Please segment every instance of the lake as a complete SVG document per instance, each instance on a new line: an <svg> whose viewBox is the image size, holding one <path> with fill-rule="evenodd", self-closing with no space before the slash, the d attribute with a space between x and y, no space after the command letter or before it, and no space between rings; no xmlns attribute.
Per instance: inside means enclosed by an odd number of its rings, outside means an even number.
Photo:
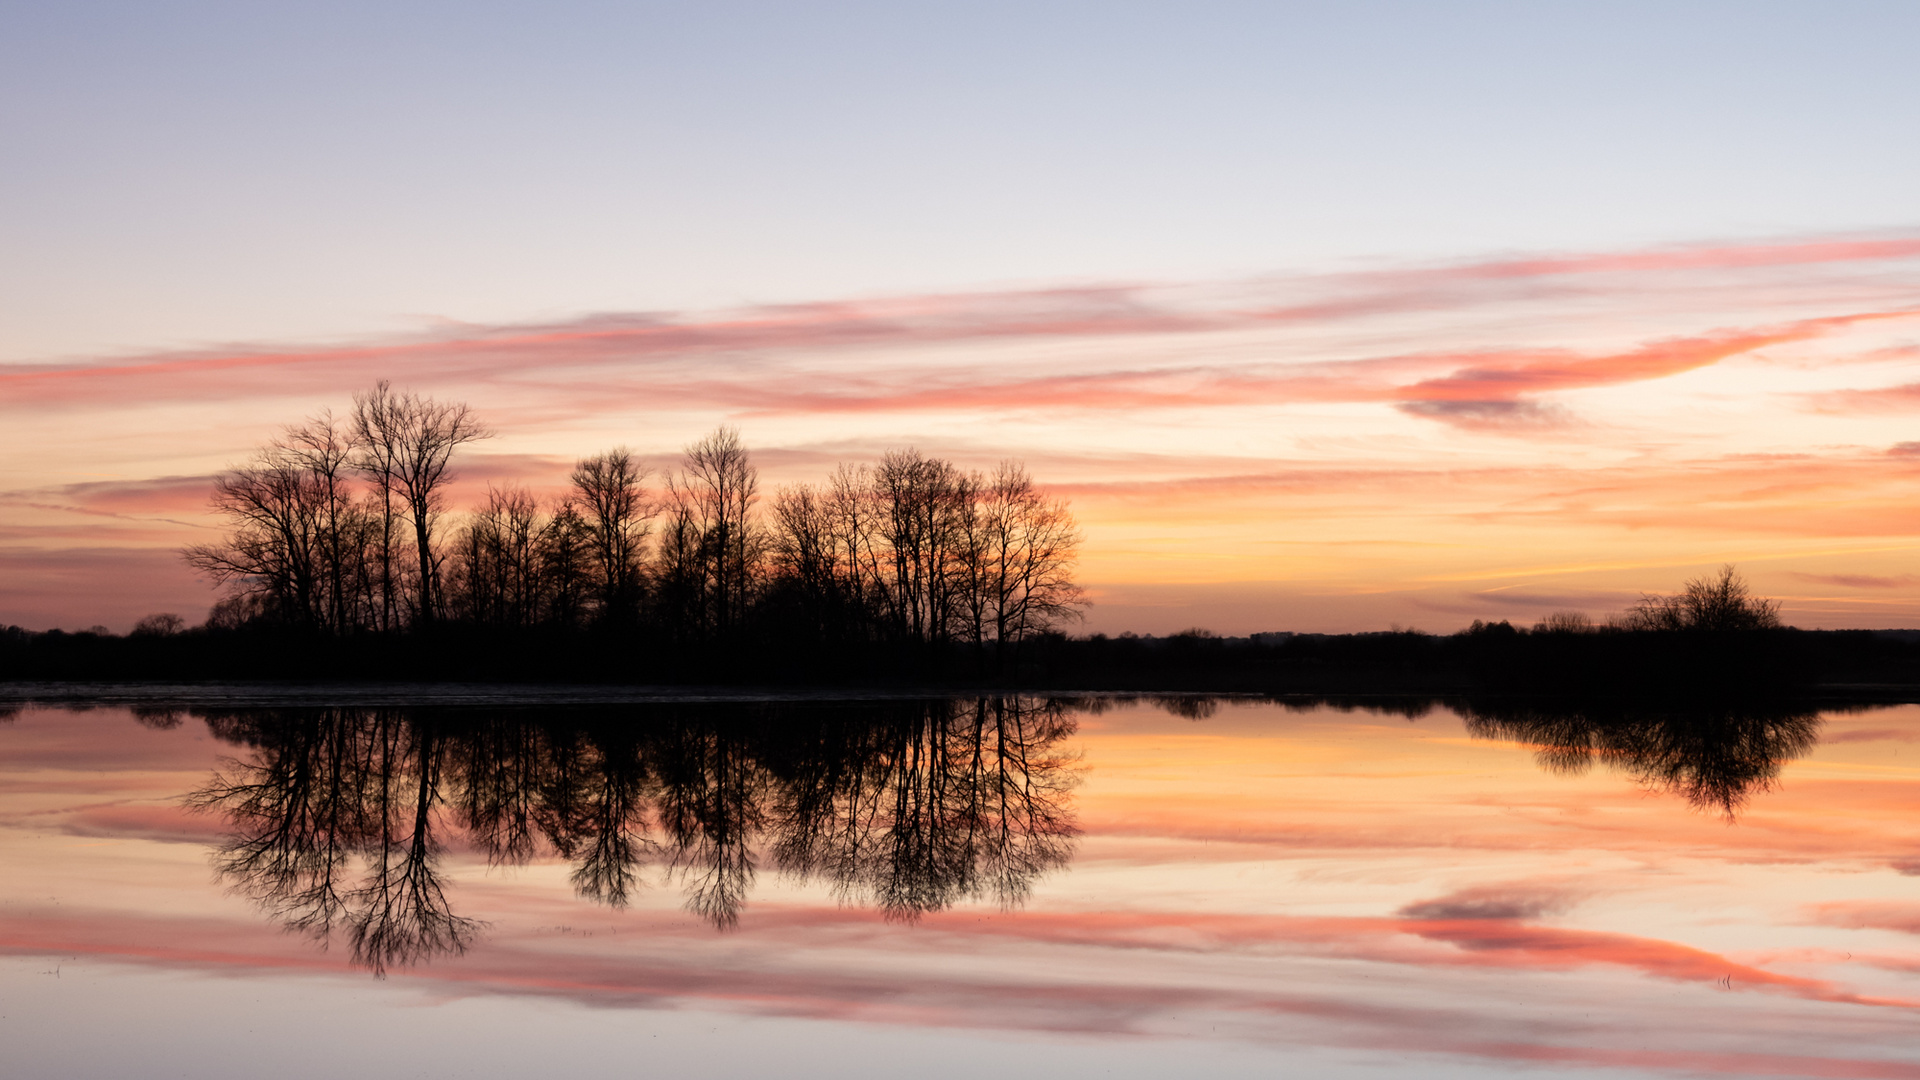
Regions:
<svg viewBox="0 0 1920 1080"><path fill-rule="evenodd" d="M1745 703L1657 705L1082 696L628 699L603 691L379 688L308 690L26 687L0 724L0 1073L10 1078L631 1075L860 1077L1682 1075L1920 1077L1920 705L1843 709Z"/></svg>

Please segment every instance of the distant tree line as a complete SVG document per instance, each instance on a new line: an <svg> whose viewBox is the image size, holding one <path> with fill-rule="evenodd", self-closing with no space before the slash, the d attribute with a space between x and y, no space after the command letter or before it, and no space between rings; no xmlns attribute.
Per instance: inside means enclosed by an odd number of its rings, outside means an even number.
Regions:
<svg viewBox="0 0 1920 1080"><path fill-rule="evenodd" d="M981 474L904 449L867 465L841 465L823 482L779 489L763 500L756 470L736 431L724 427L688 447L678 465L656 475L621 447L578 461L557 497L492 486L472 511L452 513L447 500L454 451L490 434L466 408L396 392L384 383L358 397L345 420L325 413L290 429L215 482L214 506L230 525L223 542L187 549L186 557L226 589L205 626L189 630L177 615L149 615L124 639L100 627L72 634L0 626L0 679L451 679L476 681L885 683L1188 691L1570 694L1625 698L1667 694L1793 695L1836 684L1920 685L1920 631L1802 631L1781 625L1778 602L1755 595L1731 565L1596 623L1583 612L1556 612L1530 627L1480 620L1450 636L1410 630L1339 635L1276 632L1224 638L1198 628L1167 636L1061 634L1087 601L1071 577L1081 536L1065 504L1042 495L1017 462Z"/></svg>
<svg viewBox="0 0 1920 1080"><path fill-rule="evenodd" d="M876 465L841 465L825 482L778 489L764 500L756 468L737 431L724 427L688 447L677 467L656 476L627 449L618 447L577 462L564 495L546 501L519 487L490 487L477 507L462 515L449 508L453 456L465 445L493 435L466 406L395 391L385 381L355 399L345 418L326 412L287 429L243 464L216 478L212 504L229 529L220 542L187 548L184 558L225 590L208 621L211 629L275 627L345 638L461 626L505 632L600 631L642 636L692 648L760 639L834 646L905 645L950 651L961 645L1004 664L1020 645L1078 618L1086 599L1071 577L1082 535L1065 503L1044 495L1017 461L981 474L907 449L887 453Z"/></svg>

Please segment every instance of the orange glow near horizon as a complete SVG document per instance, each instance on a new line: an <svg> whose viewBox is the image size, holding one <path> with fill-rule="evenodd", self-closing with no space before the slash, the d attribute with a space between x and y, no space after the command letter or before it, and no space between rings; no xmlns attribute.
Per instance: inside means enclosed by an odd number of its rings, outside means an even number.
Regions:
<svg viewBox="0 0 1920 1080"><path fill-rule="evenodd" d="M1476 618L1530 621L1557 609L1602 615L1731 561L1798 626L1920 626L1920 437L1920 241L1896 236L1552 257L1203 284L1124 285L827 303L689 316L606 316L547 326L453 328L408 339L307 347L221 349L0 368L8 454L0 466L0 624L125 627L150 610L199 616L213 597L170 553L209 534L208 478L293 421L347 401L376 379L472 404L501 435L465 456L456 500L475 501L492 482L556 491L573 459L623 443L663 470L681 447L721 422L741 427L769 491L908 444L978 469L1012 456L1073 505L1087 536L1079 575L1095 600L1088 630L1366 630L1401 624L1444 633Z"/></svg>

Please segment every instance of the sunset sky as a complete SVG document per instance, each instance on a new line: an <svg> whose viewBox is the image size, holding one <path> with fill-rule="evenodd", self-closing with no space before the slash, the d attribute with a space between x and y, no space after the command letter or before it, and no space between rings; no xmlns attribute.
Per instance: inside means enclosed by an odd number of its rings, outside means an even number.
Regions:
<svg viewBox="0 0 1920 1080"><path fill-rule="evenodd" d="M0 3L0 624L124 629L148 611L202 616L215 595L174 553L211 537L210 477L292 423L379 381L471 404L499 434L463 459L458 501L508 482L554 493L576 457L625 443L658 470L717 423L738 426L770 491L907 444L979 469L1018 457L1079 516L1091 631L1432 629L1574 608L1598 616L1733 561L1800 626L1920 626L1920 67L1920 8L1909 4L324 5Z"/></svg>

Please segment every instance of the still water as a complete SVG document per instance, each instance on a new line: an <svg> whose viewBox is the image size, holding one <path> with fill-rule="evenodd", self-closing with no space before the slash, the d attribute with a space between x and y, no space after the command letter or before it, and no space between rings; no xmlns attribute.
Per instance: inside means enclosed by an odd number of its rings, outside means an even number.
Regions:
<svg viewBox="0 0 1920 1080"><path fill-rule="evenodd" d="M136 688L94 703L43 692L0 719L0 1076L520 1076L1039 1076L1742 1075L1920 1078L1920 705L1849 711L1736 707L1648 709L1415 703L1371 708L1247 699L609 700L437 692L189 697Z"/></svg>

